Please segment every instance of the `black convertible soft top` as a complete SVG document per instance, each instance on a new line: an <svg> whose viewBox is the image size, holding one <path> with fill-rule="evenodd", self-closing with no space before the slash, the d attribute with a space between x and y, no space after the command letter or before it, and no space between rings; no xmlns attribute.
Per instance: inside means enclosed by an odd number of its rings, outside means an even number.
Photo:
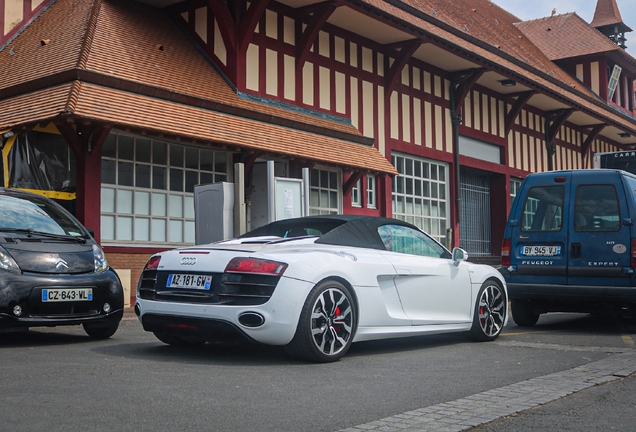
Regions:
<svg viewBox="0 0 636 432"><path fill-rule="evenodd" d="M350 215L322 215L320 216L311 216L281 220L268 224L242 235L241 238L261 236L276 236L286 238L304 236L319 236L315 243L357 247L386 250L385 246L378 233L378 227L389 224L405 226L422 231L412 224L396 219L370 216Z"/></svg>

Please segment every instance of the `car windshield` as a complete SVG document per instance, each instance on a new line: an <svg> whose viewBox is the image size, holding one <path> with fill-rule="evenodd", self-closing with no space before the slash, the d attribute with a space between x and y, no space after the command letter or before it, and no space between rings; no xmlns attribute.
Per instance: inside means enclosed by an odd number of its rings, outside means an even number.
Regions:
<svg viewBox="0 0 636 432"><path fill-rule="evenodd" d="M5 231L31 231L49 234L62 235L77 237L86 236L85 231L81 225L70 217L61 209L47 202L36 197L28 198L5 195L0 195L0 230Z"/></svg>

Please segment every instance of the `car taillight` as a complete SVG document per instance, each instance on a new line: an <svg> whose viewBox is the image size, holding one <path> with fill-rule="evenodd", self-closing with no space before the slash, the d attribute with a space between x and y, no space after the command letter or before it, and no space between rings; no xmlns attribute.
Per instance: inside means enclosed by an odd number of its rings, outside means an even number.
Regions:
<svg viewBox="0 0 636 432"><path fill-rule="evenodd" d="M147 263L144 268L144 270L156 270L158 267L161 260L161 256L152 256Z"/></svg>
<svg viewBox="0 0 636 432"><path fill-rule="evenodd" d="M631 239L631 261L630 265L632 268L636 268L636 239Z"/></svg>
<svg viewBox="0 0 636 432"><path fill-rule="evenodd" d="M267 260L242 257L238 257L232 259L225 268L225 273L252 273L269 275L280 276L282 275L287 267L287 264L279 262Z"/></svg>
<svg viewBox="0 0 636 432"><path fill-rule="evenodd" d="M510 266L511 262L511 258L510 254L511 250L511 239L509 238L504 238L502 245L501 256L501 265L504 266Z"/></svg>

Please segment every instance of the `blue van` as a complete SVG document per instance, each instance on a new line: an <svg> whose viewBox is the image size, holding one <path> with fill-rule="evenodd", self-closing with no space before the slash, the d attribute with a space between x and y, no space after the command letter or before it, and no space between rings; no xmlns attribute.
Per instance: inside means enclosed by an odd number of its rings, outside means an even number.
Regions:
<svg viewBox="0 0 636 432"><path fill-rule="evenodd" d="M551 312L581 312L631 316L636 307L636 225L636 176L621 170L586 169L581 170L555 171L531 174L522 183L512 206L506 226L502 248L502 272L507 283L513 319L518 326L533 326L541 314Z"/></svg>

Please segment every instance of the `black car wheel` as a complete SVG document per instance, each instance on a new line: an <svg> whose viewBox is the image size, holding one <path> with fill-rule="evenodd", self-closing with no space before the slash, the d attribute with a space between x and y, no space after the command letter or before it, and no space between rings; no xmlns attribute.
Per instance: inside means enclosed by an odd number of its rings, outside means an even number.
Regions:
<svg viewBox="0 0 636 432"><path fill-rule="evenodd" d="M88 335L90 337L96 339L105 339L109 338L114 335L118 328L118 324L108 326L85 323L83 325L84 330Z"/></svg>
<svg viewBox="0 0 636 432"><path fill-rule="evenodd" d="M479 293L475 307L473 322L470 332L473 338L479 341L490 341L496 339L502 331L505 322L507 301L504 291L500 283L494 280L488 280L482 286Z"/></svg>
<svg viewBox="0 0 636 432"><path fill-rule="evenodd" d="M357 316L352 296L347 288L339 282L327 280L314 287L307 298L301 313L295 336L285 349L288 354L294 357L317 362L331 362L339 360L350 348L357 323Z"/></svg>
<svg viewBox="0 0 636 432"><path fill-rule="evenodd" d="M539 318L540 314L533 311L529 302L521 300L511 300L511 310L513 319L518 326L525 327L530 327L534 326L537 322Z"/></svg>

